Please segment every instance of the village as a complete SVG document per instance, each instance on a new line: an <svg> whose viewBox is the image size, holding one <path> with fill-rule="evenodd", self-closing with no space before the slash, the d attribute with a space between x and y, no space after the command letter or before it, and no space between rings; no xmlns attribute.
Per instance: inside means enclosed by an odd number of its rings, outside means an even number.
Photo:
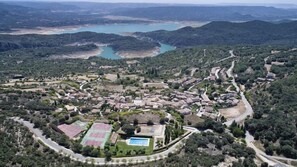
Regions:
<svg viewBox="0 0 297 167"><path fill-rule="evenodd" d="M6 87L12 87L26 91L40 91L46 94L42 100L50 104L54 104L59 107L52 113L58 118L66 118L66 120L60 119L57 127L59 131L67 136L70 140L79 141L84 148L88 146L103 149L107 146L114 151L112 155L117 157L150 154L154 151L159 150L175 143L190 133L182 127L185 126L192 126L203 121L204 119L221 120L225 121L241 114L235 111L235 114L229 113L240 109L241 101L238 92L233 88L229 78L230 76L225 68L215 67L210 70L209 75L205 78L197 78L190 75L176 76L169 80L151 79L146 78L139 74L129 74L129 72L124 70L114 70L116 67L101 67L108 72L98 74L94 73L83 74L68 76L62 79L61 78L39 81L15 76L10 82L2 85ZM240 110L245 110L242 106Z"/></svg>

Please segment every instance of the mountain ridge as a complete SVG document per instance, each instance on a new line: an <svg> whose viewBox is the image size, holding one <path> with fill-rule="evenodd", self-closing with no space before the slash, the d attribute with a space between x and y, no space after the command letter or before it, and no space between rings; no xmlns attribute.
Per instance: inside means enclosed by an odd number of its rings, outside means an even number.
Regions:
<svg viewBox="0 0 297 167"><path fill-rule="evenodd" d="M246 44L251 45L274 44L287 44L292 45L297 44L297 42L295 39L297 36L296 28L297 30L297 21L286 22L282 23L274 23L256 20L247 22L237 23L222 21L218 21L212 22L203 26L195 28L191 27L186 27L179 29L175 31L157 31L145 33L134 33L141 37L151 38L151 39L176 46L177 47L189 47L203 45L235 45Z"/></svg>
<svg viewBox="0 0 297 167"><path fill-rule="evenodd" d="M115 12L112 14L133 17L138 17L151 19L162 20L173 20L178 21L182 20L193 21L218 21L222 20L227 21L240 21L263 20L268 20L266 21L275 20L290 18L297 18L297 10L292 9L290 10L272 7L260 6L162 6L160 7L150 7L144 8L130 9L123 11Z"/></svg>

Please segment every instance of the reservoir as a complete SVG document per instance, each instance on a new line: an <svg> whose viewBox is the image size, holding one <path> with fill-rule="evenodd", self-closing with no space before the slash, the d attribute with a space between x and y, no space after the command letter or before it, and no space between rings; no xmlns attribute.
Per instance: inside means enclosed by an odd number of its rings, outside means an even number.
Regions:
<svg viewBox="0 0 297 167"><path fill-rule="evenodd" d="M161 47L160 45L160 54L164 53L168 51L175 50L176 48L174 46L161 43L160 42Z"/></svg>
<svg viewBox="0 0 297 167"><path fill-rule="evenodd" d="M66 33L74 33L86 31L94 32L99 33L115 34L122 35L126 33L141 32L147 32L159 30L166 30L170 31L179 29L180 28L184 26L180 23L177 23L171 22L169 23L161 23L143 24L139 23L139 24L114 24L96 25L81 27L72 29L68 29L57 32L57 33L61 34Z"/></svg>
<svg viewBox="0 0 297 167"><path fill-rule="evenodd" d="M98 56L109 59L121 59L121 57L116 54L115 53L115 52L111 47L105 46L100 48L103 50Z"/></svg>
<svg viewBox="0 0 297 167"><path fill-rule="evenodd" d="M162 23L142 24L116 24L96 25L88 26L71 29L62 30L56 33L60 34L69 33L74 33L86 31L94 32L99 33L106 33L113 34L124 35L128 33L141 32L147 32L161 30L165 30L172 31L183 27L185 26L181 23L171 22L166 22ZM111 47L107 46L104 46L100 48L103 50L98 56L103 57L109 59L121 59L121 57L115 53L115 52ZM170 51L175 49L175 47L167 44L160 43L160 54Z"/></svg>
<svg viewBox="0 0 297 167"><path fill-rule="evenodd" d="M102 50L103 50L98 56L109 59L121 59L121 57L115 53L115 52L111 47L107 46L100 47L101 49ZM161 43L160 42L161 47L160 45L160 52L159 52L160 54L164 53L168 51L175 50L175 47L173 46Z"/></svg>

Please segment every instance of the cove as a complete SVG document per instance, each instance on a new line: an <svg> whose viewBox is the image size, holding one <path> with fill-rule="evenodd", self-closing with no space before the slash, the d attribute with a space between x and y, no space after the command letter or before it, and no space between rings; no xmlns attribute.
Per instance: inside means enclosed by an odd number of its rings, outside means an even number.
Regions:
<svg viewBox="0 0 297 167"><path fill-rule="evenodd" d="M97 56L102 57L104 57L102 58L117 60L115 59L120 59L122 58L118 55L116 53L111 47L107 46L102 46L104 47L100 47L103 51ZM160 54L164 53L168 51L175 50L175 47L173 46L161 43L160 42L161 47L160 45L160 51L159 55Z"/></svg>
<svg viewBox="0 0 297 167"><path fill-rule="evenodd" d="M74 33L87 31L99 33L108 33L112 34L125 35L125 33L143 32L147 32L161 30L166 30L171 31L176 30L184 26L180 23L170 22L163 22L163 23L141 24L142 23L128 24L113 24L97 25L81 27L73 29L61 30L63 31L58 32L58 34L70 33ZM107 46L106 46L99 47L103 50L102 51L98 56L109 59L120 59L122 58L118 55L116 53L111 47ZM170 51L175 49L175 47L167 44L160 43L160 54Z"/></svg>

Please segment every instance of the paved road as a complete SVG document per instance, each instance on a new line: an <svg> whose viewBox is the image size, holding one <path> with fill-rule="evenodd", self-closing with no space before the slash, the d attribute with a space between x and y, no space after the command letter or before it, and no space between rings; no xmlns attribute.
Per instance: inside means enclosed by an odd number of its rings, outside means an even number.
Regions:
<svg viewBox="0 0 297 167"><path fill-rule="evenodd" d="M233 52L233 50L231 50L230 51L229 50L230 56L217 61L215 62L218 63L219 63L232 58L236 57Z"/></svg>
<svg viewBox="0 0 297 167"><path fill-rule="evenodd" d="M202 95L201 94L202 99L206 101L210 101L209 96L208 98L207 92L208 88L206 86L205 91Z"/></svg>
<svg viewBox="0 0 297 167"><path fill-rule="evenodd" d="M221 69L220 68L216 70L215 73L216 79L219 79L219 74L217 73L219 73Z"/></svg>
<svg viewBox="0 0 297 167"><path fill-rule="evenodd" d="M246 132L246 135L245 140L247 144L248 147L250 147L254 149L258 158L262 160L263 162L267 162L269 166L279 165L286 166L290 167L291 166L280 161L278 160L293 161L297 162L297 160L296 159L292 159L283 157L275 156L270 156L266 154L266 153L259 149L253 144L254 140L254 137L248 132Z"/></svg>
<svg viewBox="0 0 297 167"><path fill-rule="evenodd" d="M83 90L83 86L88 82L84 81L81 83L81 84L79 89L82 90Z"/></svg>
<svg viewBox="0 0 297 167"><path fill-rule="evenodd" d="M235 83L235 79L233 75L233 70L235 65L235 61L232 61L232 65L231 66L226 72L228 77L233 79L231 80L232 84L236 89L237 92L241 91L240 90L240 89L236 82Z"/></svg>
<svg viewBox="0 0 297 167"><path fill-rule="evenodd" d="M245 106L245 110L246 108L245 112L237 117L231 119L226 122L224 122L225 125L230 126L232 123L234 121L238 123L240 123L244 122L244 121L247 117L252 115L253 114L253 110L250 104L246 98L243 92L240 92L240 95L243 102Z"/></svg>
<svg viewBox="0 0 297 167"><path fill-rule="evenodd" d="M40 129L33 128L34 126L33 124L29 122L22 119L17 118L13 118L13 120L22 124L25 126L34 134L33 137L41 141L47 146L51 149L58 153L68 156L72 159L76 161L78 161L86 163L93 163L97 165L117 165L129 163L134 163L149 162L166 158L167 157L169 153L173 153L177 151L178 147L182 144L184 139L188 139L193 133L201 133L195 128L185 126L184 129L190 131L190 134L188 135L182 140L176 143L172 146L166 150L162 152L147 156L123 157L125 158L113 158L111 162L105 162L105 158L98 158L86 157L80 154L77 154L73 152L73 151L62 146L48 138L44 138L46 137L42 135L42 133Z"/></svg>
<svg viewBox="0 0 297 167"><path fill-rule="evenodd" d="M273 166L277 164L276 162L275 164L275 162L268 159L261 154L262 152L262 151L258 149L258 148L254 146L253 141L254 141L254 137L249 134L249 132L246 132L246 138L245 138L247 146L248 147L253 148L256 153L257 157L264 162L268 163L269 166Z"/></svg>
<svg viewBox="0 0 297 167"><path fill-rule="evenodd" d="M290 166L277 160L285 160L296 161L297 163L297 160L282 157L274 156L270 156L268 155L264 152L256 147L253 143L254 142L254 138L247 130L245 140L247 144L247 146L253 148L255 151L256 152L256 156L264 162L266 162L270 165L268 166L273 166L279 164L285 166ZM232 83L234 87L235 87L237 92L240 92L240 95L242 100L245 105L245 107L246 111L241 115L224 123L225 125L230 126L232 123L234 121L238 123L242 123L248 116L253 114L253 110L252 107L246 98L244 94L244 92L240 91L240 90L236 82L235 81L233 74L233 70L235 63L233 60L231 67L227 70L227 73L228 77L232 77Z"/></svg>
<svg viewBox="0 0 297 167"><path fill-rule="evenodd" d="M190 76L193 77L197 69L198 68L193 68L192 67Z"/></svg>
<svg viewBox="0 0 297 167"><path fill-rule="evenodd" d="M242 114L235 118L233 118L228 121L224 123L225 125L229 126L231 125L233 121L237 121L235 122L240 123L242 122L249 116L253 114L253 110L250 104L246 98L244 94L244 92L240 91L240 89L236 82L235 83L235 79L233 75L233 69L235 65L235 61L232 61L232 65L231 66L227 71L227 75L232 78L232 82L231 80L233 86L235 87L237 92L240 92L240 95L242 100L245 105L246 111Z"/></svg>

